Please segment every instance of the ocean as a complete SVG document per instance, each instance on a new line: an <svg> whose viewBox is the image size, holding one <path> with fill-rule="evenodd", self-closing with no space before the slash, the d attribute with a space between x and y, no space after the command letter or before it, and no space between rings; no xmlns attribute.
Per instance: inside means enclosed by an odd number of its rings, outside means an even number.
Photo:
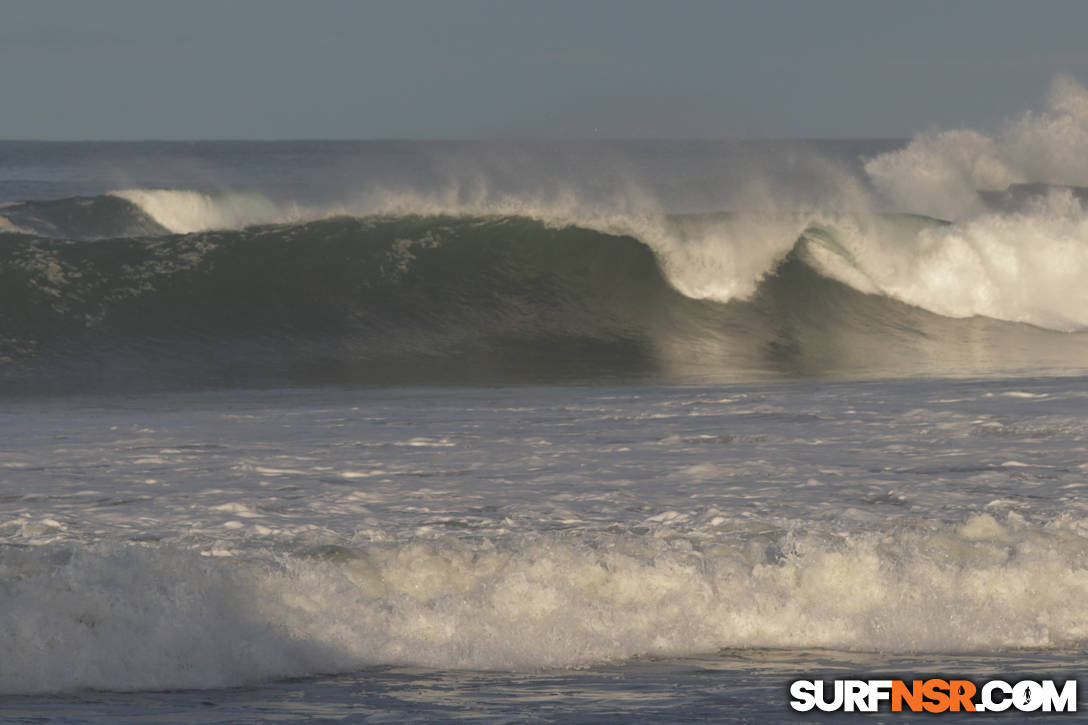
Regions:
<svg viewBox="0 0 1088 725"><path fill-rule="evenodd" d="M0 718L21 722L767 722L860 717L791 710L793 680L849 678L1078 679L1088 651L1088 170L1084 165L1085 89L1058 84L1050 106L991 134L963 129L888 141L0 142ZM885 709L868 721L921 719Z"/></svg>

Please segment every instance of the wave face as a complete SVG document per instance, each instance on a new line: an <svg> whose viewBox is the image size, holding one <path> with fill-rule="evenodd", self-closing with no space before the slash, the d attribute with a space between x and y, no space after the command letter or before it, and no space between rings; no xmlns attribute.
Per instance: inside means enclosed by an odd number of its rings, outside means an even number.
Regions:
<svg viewBox="0 0 1088 725"><path fill-rule="evenodd" d="M454 377L486 378L492 370L504 375L569 363L571 369L637 371L650 355L648 334L661 312L684 300L662 278L650 251L636 241L581 229L549 229L526 218L357 218L337 218L303 224L145 239L64 242L7 234L2 268L4 355L32 377L44 362L69 383L108 382L111 374L147 376L180 382L227 384L248 380L309 382Z"/></svg>
<svg viewBox="0 0 1088 725"><path fill-rule="evenodd" d="M966 130L921 133L899 148L868 144L871 155L858 160L847 145L829 161L794 144L715 148L742 169L718 194L711 168L691 168L704 147L663 146L626 159L629 148L587 145L557 151L548 147L395 145L370 151L375 177L352 178L346 157L317 185L351 187L323 200L297 193L311 170L281 188L258 183L286 173L300 159L325 159L326 148L262 147L247 169L263 191L130 188L99 195L0 205L0 357L0 388L69 390L117 386L523 381L565 381L603 377L718 380L821 376L983 375L1003 372L1084 373L1088 357L1088 177L1078 160L1088 146L1088 90L1069 78L1058 78L1043 111L1023 113L992 135ZM223 147L224 159L246 158L238 149Z"/></svg>
<svg viewBox="0 0 1088 725"><path fill-rule="evenodd" d="M761 376L903 374L998 369L1049 362L1058 368L1083 361L1085 335L1047 333L1088 328L1088 293L1079 282L1088 266L1088 252L1076 244L1086 231L1077 200L1059 196L1069 208L1040 231L1038 216L1003 216L1001 225L982 219L959 225L909 215L719 214L659 217L626 226L613 220L588 227L517 216L339 216L314 221L175 234L72 241L16 232L0 235L0 352L7 363L2 381L7 390L100 388L118 386L569 380L615 376L735 379ZM169 218L112 196L61 201L34 208L39 228L57 228L78 209L94 217L98 230L160 225ZM169 195L189 210L193 196Z"/></svg>

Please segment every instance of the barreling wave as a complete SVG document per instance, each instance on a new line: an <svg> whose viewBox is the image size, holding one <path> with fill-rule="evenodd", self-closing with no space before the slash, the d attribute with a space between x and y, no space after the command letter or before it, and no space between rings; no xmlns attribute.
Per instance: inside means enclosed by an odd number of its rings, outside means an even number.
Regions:
<svg viewBox="0 0 1088 725"><path fill-rule="evenodd" d="M782 376L968 374L1028 368L1078 370L1087 358L1088 290L1080 283L1088 269L1088 221L1074 195L1055 190L1033 211L995 213L956 224L911 214L727 213L679 216L542 219L521 215L410 215L342 216L251 226L250 221L290 216L266 199L243 194L147 191L8 206L4 211L13 224L0 238L0 384L7 390L64 390L138 386L423 382L566 381L606 377L727 380Z"/></svg>

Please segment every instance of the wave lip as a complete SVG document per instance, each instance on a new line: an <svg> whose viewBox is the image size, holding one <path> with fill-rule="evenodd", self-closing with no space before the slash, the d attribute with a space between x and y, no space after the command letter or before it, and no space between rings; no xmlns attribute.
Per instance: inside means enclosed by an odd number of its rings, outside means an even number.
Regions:
<svg viewBox="0 0 1088 725"><path fill-rule="evenodd" d="M946 223L919 216L840 217L831 223L811 225L801 236L806 259L819 273L866 293L882 295L948 318L984 317L1064 332L1088 331L1088 290L1078 281L1088 274L1088 220L1078 199L1069 192L1055 190L1043 199L1037 199L1031 212L987 213L961 223Z"/></svg>
<svg viewBox="0 0 1088 725"><path fill-rule="evenodd" d="M136 206L125 200L108 196L75 197L56 200L15 202L2 207L4 214L0 219L0 231L12 234L28 234L57 239L92 240L125 237L159 236L170 232Z"/></svg>
<svg viewBox="0 0 1088 725"><path fill-rule="evenodd" d="M217 229L237 229L260 224L281 223L297 219L297 214L280 208L265 196L251 192L225 191L213 193L181 189L131 189L111 192L111 195L128 201L140 209L165 229L174 233L186 234Z"/></svg>

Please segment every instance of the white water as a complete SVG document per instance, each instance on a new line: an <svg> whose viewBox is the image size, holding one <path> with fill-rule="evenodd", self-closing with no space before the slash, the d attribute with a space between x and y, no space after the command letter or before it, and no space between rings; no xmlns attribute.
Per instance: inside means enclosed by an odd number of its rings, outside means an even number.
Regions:
<svg viewBox="0 0 1088 725"><path fill-rule="evenodd" d="M1012 648L1076 648L1088 641L1088 514L1082 494L1088 463L1088 421L1082 382L868 384L691 389L327 392L154 396L140 400L12 405L4 410L0 474L17 496L5 502L0 555L0 692L229 686L267 678L344 671L381 663L508 670L585 665L649 654L673 657L713 653L723 648L823 648L882 653L999 652Z"/></svg>
<svg viewBox="0 0 1088 725"><path fill-rule="evenodd" d="M176 189L130 189L111 192L115 196L128 200L146 212L154 221L174 233L185 234L216 229L237 229L259 224L283 223L299 220L298 214L292 210L282 208L260 194L249 192L232 192L209 193L192 190Z"/></svg>
<svg viewBox="0 0 1088 725"><path fill-rule="evenodd" d="M1088 273L1088 217L1080 202L1067 191L1051 191L1047 197L1039 199L1028 212L983 213L966 221L945 226L920 220L843 217L819 220L818 225L831 231L847 256L818 243L805 246L806 260L822 273L864 292L887 296L943 316L957 318L982 316L1067 332L1088 330L1088 287L1081 282Z"/></svg>
<svg viewBox="0 0 1088 725"><path fill-rule="evenodd" d="M1054 672L1081 675L1086 645L1088 394L1084 379L1036 379L1057 335L1024 330L1024 371L1018 380L790 384L715 388L339 390L4 401L0 423L0 693L61 692L59 697L4 696L3 716L23 720L228 720L324 718L519 720L528 712L583 721L784 718L786 682L816 672L954 674L1010 679ZM1084 209L1066 190L1047 191L1015 210L985 209L977 192L1023 181L1080 184L1076 86L1042 112L1021 116L999 133L929 133L867 178L844 178L829 165L823 203L806 203L754 174L739 175L720 197L685 178L698 209L744 209L750 213L712 221L667 222L672 207L634 181L609 194L503 192L503 183L465 183L455 192L371 191L359 200L301 209L260 200L218 210L223 195L159 194L162 218L190 231L302 220L337 213L492 210L634 234L655 248L675 285L694 297L744 298L810 225L829 229L838 246L805 241L798 249L823 274L951 316L985 314L1068 330L1083 326ZM233 685L309 673L319 678L203 692L77 693L88 686L122 690ZM243 148L226 178L258 179L255 152ZM946 372L948 346L906 331L902 337L915 353L929 345ZM944 215L952 225L872 215L888 210ZM147 188L201 186L201 178L141 178ZM684 364L730 350L679 345ZM957 374L971 374L975 342L968 333ZM57 197L106 191L64 181ZM405 669L355 671L374 663L403 663ZM100 178L98 164L70 178ZM623 659L653 653L676 659Z"/></svg>
<svg viewBox="0 0 1088 725"><path fill-rule="evenodd" d="M865 168L877 190L887 195L899 210L956 220L970 217L984 210L978 191L1000 191L1012 184L1030 182L1083 187L1088 185L1088 168L1083 161L1088 155L1088 89L1072 78L1059 76L1052 84L1046 108L1040 112L1027 112L1005 123L1000 132L993 136L966 129L917 134L906 148L871 159Z"/></svg>
<svg viewBox="0 0 1088 725"><path fill-rule="evenodd" d="M807 522L792 525L809 533L737 537L731 519L685 531L690 516L666 510L651 518L649 534L539 535L514 543L444 539L336 549L328 560L259 549L224 558L208 558L184 551L130 544L76 549L68 560L52 547L9 553L2 560L7 577L0 623L7 655L0 673L2 691L219 687L270 678L352 670L379 664L421 665L442 668L507 669L584 665L641 655L687 656L731 648L818 648L893 653L986 651L1077 646L1087 641L1088 521L1063 519L1041 526L980 513L957 525L920 521L886 533L829 529Z"/></svg>

